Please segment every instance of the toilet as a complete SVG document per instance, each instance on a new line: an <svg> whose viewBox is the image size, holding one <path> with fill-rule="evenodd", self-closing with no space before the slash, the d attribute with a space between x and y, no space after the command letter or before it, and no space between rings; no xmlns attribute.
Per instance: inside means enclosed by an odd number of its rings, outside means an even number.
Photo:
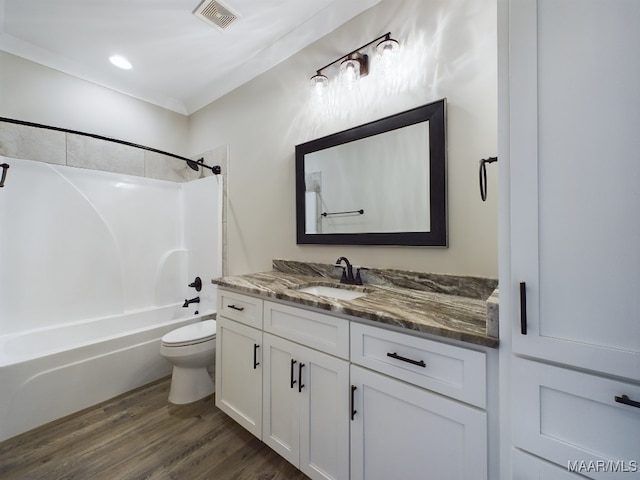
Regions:
<svg viewBox="0 0 640 480"><path fill-rule="evenodd" d="M213 393L215 389L213 381L207 369L214 363L215 356L216 320L206 320L181 327L162 336L160 354L173 364L173 369L169 397L169 402L176 404L185 404L197 401Z"/></svg>

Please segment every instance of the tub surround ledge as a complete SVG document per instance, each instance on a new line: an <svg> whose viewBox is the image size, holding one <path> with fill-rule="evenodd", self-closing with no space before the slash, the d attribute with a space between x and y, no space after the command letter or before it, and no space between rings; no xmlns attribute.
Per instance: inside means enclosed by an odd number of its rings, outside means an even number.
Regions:
<svg viewBox="0 0 640 480"><path fill-rule="evenodd" d="M388 269L373 269L362 270L363 286L345 286L349 288L363 291L367 295L351 300L343 300L301 292L297 289L312 285L326 285L340 288L339 279L342 270L332 265L284 260L274 260L272 271L213 279L213 284L266 298L273 298L316 308L359 319L363 319L416 332L430 334L493 348L498 347L498 292L496 279L405 271Z"/></svg>

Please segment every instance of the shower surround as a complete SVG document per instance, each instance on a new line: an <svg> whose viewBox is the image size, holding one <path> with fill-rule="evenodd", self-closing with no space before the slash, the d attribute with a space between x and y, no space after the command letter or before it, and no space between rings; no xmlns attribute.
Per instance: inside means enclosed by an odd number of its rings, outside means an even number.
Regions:
<svg viewBox="0 0 640 480"><path fill-rule="evenodd" d="M65 166L0 156L0 163L7 162L12 167L5 186L0 191L0 379L3 385L0 395L0 440L139 386L169 373L172 367L159 355L160 336L172 329L216 312L215 288L207 280L221 275L222 177L208 177L184 183ZM182 309L183 300L197 295L188 285L197 275L204 279L200 303Z"/></svg>

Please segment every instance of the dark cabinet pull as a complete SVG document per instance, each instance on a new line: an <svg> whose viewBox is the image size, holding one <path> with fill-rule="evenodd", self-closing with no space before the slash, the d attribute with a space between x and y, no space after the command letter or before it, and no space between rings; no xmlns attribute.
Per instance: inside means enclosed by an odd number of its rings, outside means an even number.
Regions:
<svg viewBox="0 0 640 480"><path fill-rule="evenodd" d="M426 364L423 360L419 360L419 361L403 357L394 352L393 353L389 352L387 354L388 358L389 357L409 363L425 368L426 368Z"/></svg>
<svg viewBox="0 0 640 480"><path fill-rule="evenodd" d="M306 365L302 363L299 363L298 380L298 392L300 393L305 385L302 382L302 368Z"/></svg>
<svg viewBox="0 0 640 480"><path fill-rule="evenodd" d="M631 406L633 407L640 408L640 402L632 400L626 395L621 395L623 396L615 396L614 399L616 402Z"/></svg>
<svg viewBox="0 0 640 480"><path fill-rule="evenodd" d="M350 404L351 416L351 420L353 421L357 412L357 410L355 410L355 392L357 389L356 385L351 385L351 395L350 400L351 406Z"/></svg>
<svg viewBox="0 0 640 480"><path fill-rule="evenodd" d="M244 309L244 307L238 307L234 305L227 305L228 308L233 309L239 311L243 311Z"/></svg>
<svg viewBox="0 0 640 480"><path fill-rule="evenodd" d="M527 320L526 297L526 282L520 282L520 317L521 335L527 335Z"/></svg>
<svg viewBox="0 0 640 480"><path fill-rule="evenodd" d="M294 384L296 383L296 380L294 380L294 365L298 362L294 359L291 359L290 378L290 388L294 388Z"/></svg>
<svg viewBox="0 0 640 480"><path fill-rule="evenodd" d="M257 366L261 364L257 361L257 350L259 347L259 345L258 344L254 344L253 353L253 364L254 362L253 368L257 370Z"/></svg>

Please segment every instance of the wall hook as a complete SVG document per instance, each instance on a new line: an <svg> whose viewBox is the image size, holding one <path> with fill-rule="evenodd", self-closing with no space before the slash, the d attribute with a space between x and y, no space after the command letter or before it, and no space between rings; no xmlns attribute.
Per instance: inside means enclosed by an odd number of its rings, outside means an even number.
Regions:
<svg viewBox="0 0 640 480"><path fill-rule="evenodd" d="M4 185L8 169L10 168L10 165L6 163L2 163L4 164L0 164L0 168L2 168L2 174L0 180L0 188L4 187Z"/></svg>
<svg viewBox="0 0 640 480"><path fill-rule="evenodd" d="M480 193L482 201L486 201L487 195L487 184L486 163L493 163L498 161L498 157L488 157L490 158L480 160L479 179Z"/></svg>

